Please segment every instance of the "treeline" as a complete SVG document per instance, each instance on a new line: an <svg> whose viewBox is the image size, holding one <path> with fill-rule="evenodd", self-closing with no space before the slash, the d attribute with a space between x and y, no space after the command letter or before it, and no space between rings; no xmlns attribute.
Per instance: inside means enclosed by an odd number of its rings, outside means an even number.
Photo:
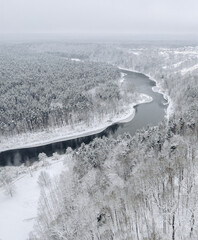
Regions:
<svg viewBox="0 0 198 240"><path fill-rule="evenodd" d="M107 111L111 113L115 111L117 104L120 99L120 89L118 85L118 80L120 77L120 73L118 69L105 63L81 62L72 61L59 54L53 54L44 51L40 52L33 48L32 44L26 45L1 46L0 49L0 108L0 135L10 135L39 130L43 130L51 127L69 125L71 126L77 123L88 123L93 120L93 116L97 114L102 118Z"/></svg>
<svg viewBox="0 0 198 240"><path fill-rule="evenodd" d="M168 124L163 123L158 126L137 132L136 136L132 137L128 135L120 136L115 140L110 138L96 139L88 145L83 145L76 151L67 150L72 159L65 161L67 170L63 172L58 180L47 179L48 185L41 188L41 196L39 204L39 211L35 230L30 236L30 240L61 239L112 239L116 240L125 239L197 239L198 233L198 210L197 193L198 187L196 170L198 166L197 155L197 132L190 126L183 124L182 119L178 122L171 120Z"/></svg>

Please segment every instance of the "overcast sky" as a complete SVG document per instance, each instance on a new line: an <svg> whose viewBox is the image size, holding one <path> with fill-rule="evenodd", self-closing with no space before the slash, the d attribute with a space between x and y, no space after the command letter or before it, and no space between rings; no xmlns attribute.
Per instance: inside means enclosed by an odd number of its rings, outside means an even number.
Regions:
<svg viewBox="0 0 198 240"><path fill-rule="evenodd" d="M84 33L97 34L104 33L108 34L119 33L138 33L143 34L152 33L156 34L165 33L189 33L193 34L198 32L198 0L0 0L0 34L5 33L14 33L18 34L23 33Z"/></svg>

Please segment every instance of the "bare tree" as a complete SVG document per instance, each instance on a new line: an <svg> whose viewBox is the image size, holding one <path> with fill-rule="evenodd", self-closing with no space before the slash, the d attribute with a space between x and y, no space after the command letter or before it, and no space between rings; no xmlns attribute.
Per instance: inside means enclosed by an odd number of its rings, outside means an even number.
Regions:
<svg viewBox="0 0 198 240"><path fill-rule="evenodd" d="M5 191L5 194L11 196L12 198L15 192L16 192L16 188L11 176L10 175L9 170L7 173L4 171L0 178L0 182L1 181Z"/></svg>

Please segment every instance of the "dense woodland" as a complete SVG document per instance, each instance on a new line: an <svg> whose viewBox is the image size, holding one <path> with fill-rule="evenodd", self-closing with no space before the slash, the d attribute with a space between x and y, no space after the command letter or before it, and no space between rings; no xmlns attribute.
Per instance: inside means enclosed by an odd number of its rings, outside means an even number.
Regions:
<svg viewBox="0 0 198 240"><path fill-rule="evenodd" d="M111 65L104 63L96 63L88 61L73 61L65 57L64 54L34 51L29 46L19 44L18 46L0 46L0 82L1 86L0 91L0 135L13 135L25 132L33 132L49 128L58 127L69 125L71 126L80 123L84 123L88 126L95 116L101 120L107 112L114 114L119 106L119 102L121 99L121 94L119 86L120 71Z"/></svg>
<svg viewBox="0 0 198 240"><path fill-rule="evenodd" d="M160 126L139 131L134 138L128 135L120 136L117 140L108 138L96 139L88 145L83 145L75 152L67 151L71 156L70 160L66 159L65 163L69 170L63 172L59 179L51 180L46 177L45 184L41 189L41 197L39 205L39 214L34 234L32 232L31 239L128 239L197 239L198 233L198 218L197 193L198 189L197 174L198 161L197 150L197 133L184 123L170 120L167 126L164 122Z"/></svg>
<svg viewBox="0 0 198 240"><path fill-rule="evenodd" d="M88 145L82 145L80 149L73 151L68 149L65 163L69 170L62 173L59 179L53 180L46 177L46 184L42 185L38 219L34 232L30 234L30 239L96 239L107 240L113 239L118 240L141 239L198 239L198 203L197 199L198 193L198 177L197 173L198 161L198 148L197 144L198 136L198 101L197 92L198 86L197 73L195 65L198 61L196 53L198 48L179 48L155 48L137 48L131 50L132 46L104 46L97 46L97 51L90 57L95 61L99 61L103 58L106 62L141 71L148 74L157 79L164 90L170 96L174 106L174 112L169 118L155 127L151 127L137 131L136 135L132 137L127 134L116 139L108 138L96 139Z"/></svg>

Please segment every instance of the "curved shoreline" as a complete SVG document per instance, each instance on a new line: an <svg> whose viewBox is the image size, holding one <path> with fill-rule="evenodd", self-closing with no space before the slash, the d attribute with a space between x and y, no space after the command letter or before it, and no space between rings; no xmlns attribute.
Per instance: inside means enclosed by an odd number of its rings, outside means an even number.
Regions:
<svg viewBox="0 0 198 240"><path fill-rule="evenodd" d="M60 136L56 138L52 138L51 140L45 141L40 141L42 142L37 141L34 143L26 143L28 144L23 143L16 145L13 147L7 147L0 149L0 153L11 150L23 149L37 147L64 141L71 140L78 138L89 136L100 133L106 129L107 128L117 123L126 123L132 121L135 116L135 107L140 104L143 104L148 103L153 101L152 97L149 96L145 94L139 94L139 99L132 103L128 105L128 112L125 111L122 117L116 118L111 122L107 121L102 124L103 126L98 127L94 127L91 129L83 131L80 133L75 133L68 136ZM19 142L19 138L14 138L12 139L16 141L14 142ZM47 133L43 133L43 137L45 134L47 139ZM60 129L64 130L64 128L60 128ZM31 133L30 136L31 138Z"/></svg>
<svg viewBox="0 0 198 240"><path fill-rule="evenodd" d="M122 67L117 67L121 70L124 70L136 73L142 74L148 77L150 80L155 82L156 84L156 86L152 87L153 92L157 92L163 95L163 97L167 102L168 107L167 108L165 118L169 119L172 114L173 114L173 110L174 108L173 103L170 97L160 85L160 83L153 77L149 74L135 70L135 69L126 68Z"/></svg>

